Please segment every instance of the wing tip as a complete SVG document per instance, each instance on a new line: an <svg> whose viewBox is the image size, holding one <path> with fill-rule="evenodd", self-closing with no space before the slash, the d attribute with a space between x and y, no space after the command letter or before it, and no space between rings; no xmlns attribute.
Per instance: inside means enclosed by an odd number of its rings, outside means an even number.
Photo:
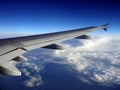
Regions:
<svg viewBox="0 0 120 90"><path fill-rule="evenodd" d="M111 24L109 23L102 25L103 26L103 30L106 31L108 30L108 26Z"/></svg>

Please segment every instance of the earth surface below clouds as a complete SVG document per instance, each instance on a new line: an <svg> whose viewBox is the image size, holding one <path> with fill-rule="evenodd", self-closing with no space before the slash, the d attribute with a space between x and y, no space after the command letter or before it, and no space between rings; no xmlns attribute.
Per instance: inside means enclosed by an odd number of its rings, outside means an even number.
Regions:
<svg viewBox="0 0 120 90"><path fill-rule="evenodd" d="M114 39L110 37L94 37L93 39L87 40L79 40L75 39L66 41L60 44L67 48L65 49L67 50L57 51L45 49L37 49L29 52L23 55L29 60L27 62L21 63L16 66L20 69L21 73L22 71L22 75L21 77L7 76L0 76L0 90L62 90L60 89L65 90L67 89L72 90L81 90L79 89L85 90L89 90L87 89L94 90L120 90L120 48L119 44L120 40L118 37Z"/></svg>

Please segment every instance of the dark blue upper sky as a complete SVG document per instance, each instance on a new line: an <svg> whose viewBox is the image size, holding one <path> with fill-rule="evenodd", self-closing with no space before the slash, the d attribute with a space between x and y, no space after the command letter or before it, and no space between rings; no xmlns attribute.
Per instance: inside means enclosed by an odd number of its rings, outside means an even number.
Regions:
<svg viewBox="0 0 120 90"><path fill-rule="evenodd" d="M49 32L58 31L67 29L71 29L89 26L94 25L99 25L110 22L111 23L110 28L109 34L116 34L120 33L119 28L120 30L120 18L119 20L120 12L120 5L119 0L0 0L0 30L1 34L4 33L15 33L32 34Z"/></svg>

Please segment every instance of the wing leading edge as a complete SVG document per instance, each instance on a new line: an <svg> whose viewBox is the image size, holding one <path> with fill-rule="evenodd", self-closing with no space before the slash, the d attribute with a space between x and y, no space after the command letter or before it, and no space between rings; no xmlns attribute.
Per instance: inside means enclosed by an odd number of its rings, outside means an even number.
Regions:
<svg viewBox="0 0 120 90"><path fill-rule="evenodd" d="M104 24L106 25L99 26L95 26L83 28L71 30L58 32L51 33L45 34L36 35L20 37L4 39L0 39L0 74L7 75L20 76L21 74L21 72L15 67L16 63L28 60L22 56L21 55L26 52L30 50L31 50L42 47L44 48L59 49L64 49L59 45L55 44L55 43L66 40L72 38L76 37L80 37L84 38L82 36L90 32L97 30L104 29L106 32L107 30L107 28L109 24Z"/></svg>

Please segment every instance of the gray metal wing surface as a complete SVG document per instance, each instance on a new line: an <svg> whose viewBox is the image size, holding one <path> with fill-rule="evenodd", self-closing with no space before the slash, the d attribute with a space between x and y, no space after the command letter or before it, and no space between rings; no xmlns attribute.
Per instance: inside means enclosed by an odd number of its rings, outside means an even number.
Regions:
<svg viewBox="0 0 120 90"><path fill-rule="evenodd" d="M21 74L21 72L17 69L15 65L19 62L26 61L27 59L21 55L24 53L31 50L42 47L46 48L61 49L61 47L55 43L59 42L72 38L77 37L81 37L79 36L85 35L90 32L97 30L104 29L106 32L107 30L107 28L108 24L104 24L106 25L96 26L89 27L77 29L64 31L51 33L36 35L27 36L11 38L4 39L0 39L0 74L7 75L20 76Z"/></svg>

